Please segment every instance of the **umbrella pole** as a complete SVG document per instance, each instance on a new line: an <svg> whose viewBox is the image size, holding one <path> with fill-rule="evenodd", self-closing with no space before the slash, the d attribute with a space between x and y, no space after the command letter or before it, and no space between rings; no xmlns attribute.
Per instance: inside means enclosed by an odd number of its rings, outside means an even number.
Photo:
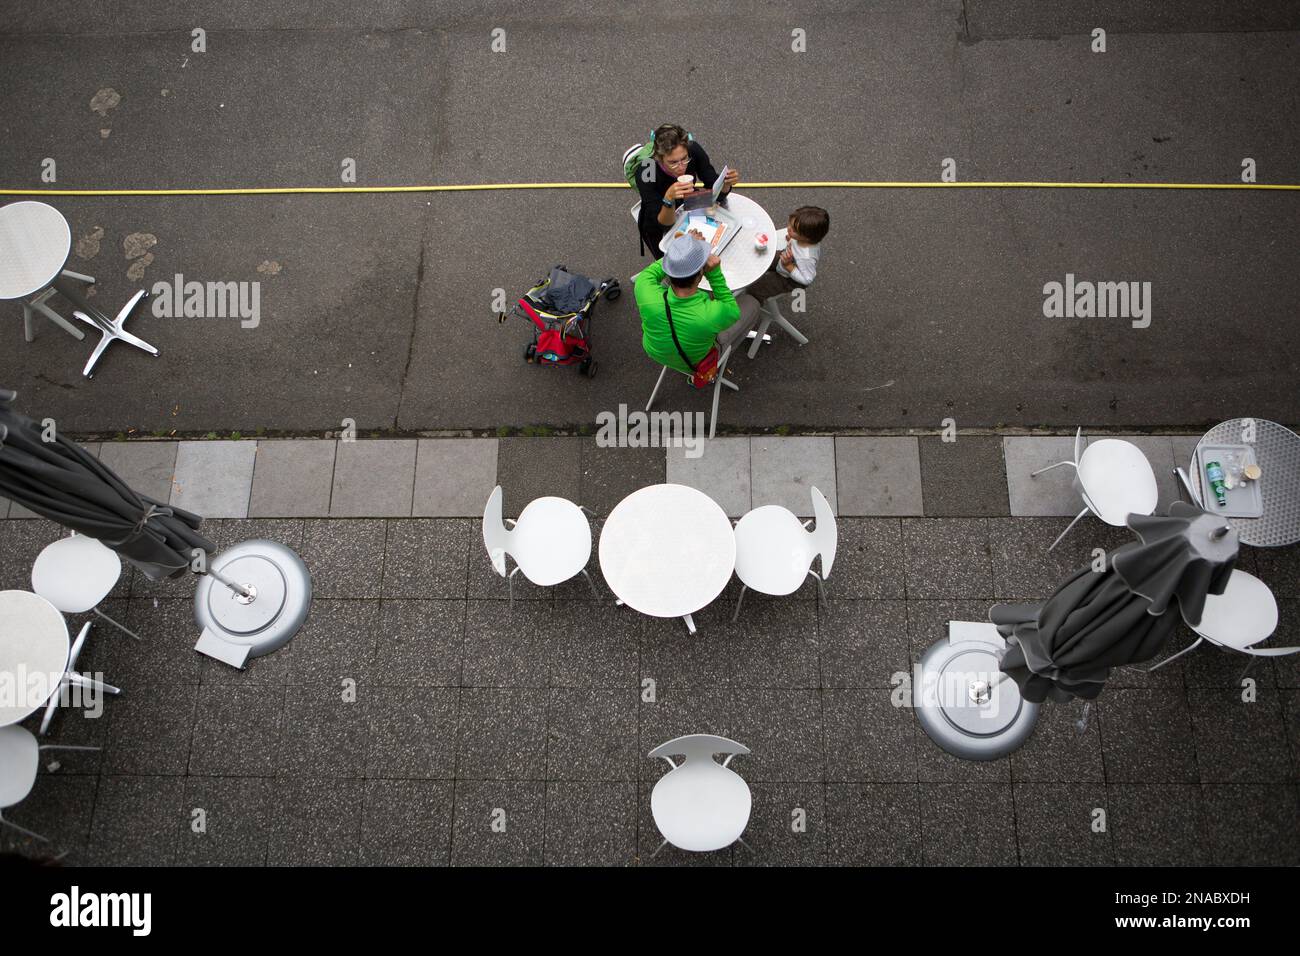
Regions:
<svg viewBox="0 0 1300 956"><path fill-rule="evenodd" d="M242 585L238 585L211 568L201 573L209 575L216 580L223 584L241 598L247 602L253 600L256 595L253 590Z"/></svg>

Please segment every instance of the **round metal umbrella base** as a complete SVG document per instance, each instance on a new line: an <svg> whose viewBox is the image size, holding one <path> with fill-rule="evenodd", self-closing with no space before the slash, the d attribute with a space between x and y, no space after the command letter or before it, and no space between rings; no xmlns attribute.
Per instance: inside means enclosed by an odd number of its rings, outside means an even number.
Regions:
<svg viewBox="0 0 1300 956"><path fill-rule="evenodd" d="M936 643L926 650L919 661L914 675L913 700L921 726L939 747L958 757L971 760L994 760L1019 748L1030 737L1040 706L1023 700L1014 681L1004 676L999 669L999 653L1003 645L992 625L982 625L992 631L992 640L952 636Z"/></svg>
<svg viewBox="0 0 1300 956"><path fill-rule="evenodd" d="M208 570L247 590L241 595L211 574L201 575L195 596L195 619L204 630L196 650L241 668L246 659L272 653L289 641L307 617L311 599L311 580L307 567L294 551L276 542L261 539L243 542L212 558Z"/></svg>

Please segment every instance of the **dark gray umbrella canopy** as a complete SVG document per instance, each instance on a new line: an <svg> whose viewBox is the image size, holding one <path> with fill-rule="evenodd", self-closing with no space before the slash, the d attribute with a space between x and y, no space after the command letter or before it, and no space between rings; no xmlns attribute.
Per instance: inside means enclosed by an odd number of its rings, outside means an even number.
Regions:
<svg viewBox="0 0 1300 956"><path fill-rule="evenodd" d="M1174 602L1189 625L1199 623L1206 595L1223 593L1236 560L1238 542L1224 520L1180 501L1171 506L1169 517L1131 515L1128 524L1142 540L1120 547L1108 555L1104 571L1080 568L1043 603L993 606L989 616L1007 642L1000 669L1016 681L1025 699L1034 702L1097 698L1112 668L1155 658L1180 624Z"/></svg>
<svg viewBox="0 0 1300 956"><path fill-rule="evenodd" d="M216 545L197 531L203 519L183 509L169 507L135 491L82 447L58 434L53 442L42 441L42 427L13 409L16 392L0 389L0 494L65 527L101 541L155 580L187 572L194 547L210 553Z"/></svg>

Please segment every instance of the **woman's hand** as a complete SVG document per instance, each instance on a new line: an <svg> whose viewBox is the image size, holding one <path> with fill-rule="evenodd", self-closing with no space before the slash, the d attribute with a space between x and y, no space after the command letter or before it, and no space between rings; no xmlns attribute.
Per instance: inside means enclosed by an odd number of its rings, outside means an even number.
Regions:
<svg viewBox="0 0 1300 956"><path fill-rule="evenodd" d="M675 181L668 189L665 195L666 199L675 201L688 196L694 191L693 185L688 185Z"/></svg>
<svg viewBox="0 0 1300 956"><path fill-rule="evenodd" d="M739 180L739 174L737 170L733 169L728 169L724 179L724 190L730 190Z"/></svg>

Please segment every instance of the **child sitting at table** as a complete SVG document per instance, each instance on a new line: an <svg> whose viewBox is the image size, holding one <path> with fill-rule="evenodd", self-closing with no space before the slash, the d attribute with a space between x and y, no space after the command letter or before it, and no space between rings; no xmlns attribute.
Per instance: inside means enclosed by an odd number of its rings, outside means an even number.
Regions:
<svg viewBox="0 0 1300 956"><path fill-rule="evenodd" d="M829 214L824 208L813 206L800 206L789 216L787 228L777 238L784 241L784 248L780 251L769 270L746 289L745 293L760 301L810 286L815 278L821 253L820 244L829 231Z"/></svg>

